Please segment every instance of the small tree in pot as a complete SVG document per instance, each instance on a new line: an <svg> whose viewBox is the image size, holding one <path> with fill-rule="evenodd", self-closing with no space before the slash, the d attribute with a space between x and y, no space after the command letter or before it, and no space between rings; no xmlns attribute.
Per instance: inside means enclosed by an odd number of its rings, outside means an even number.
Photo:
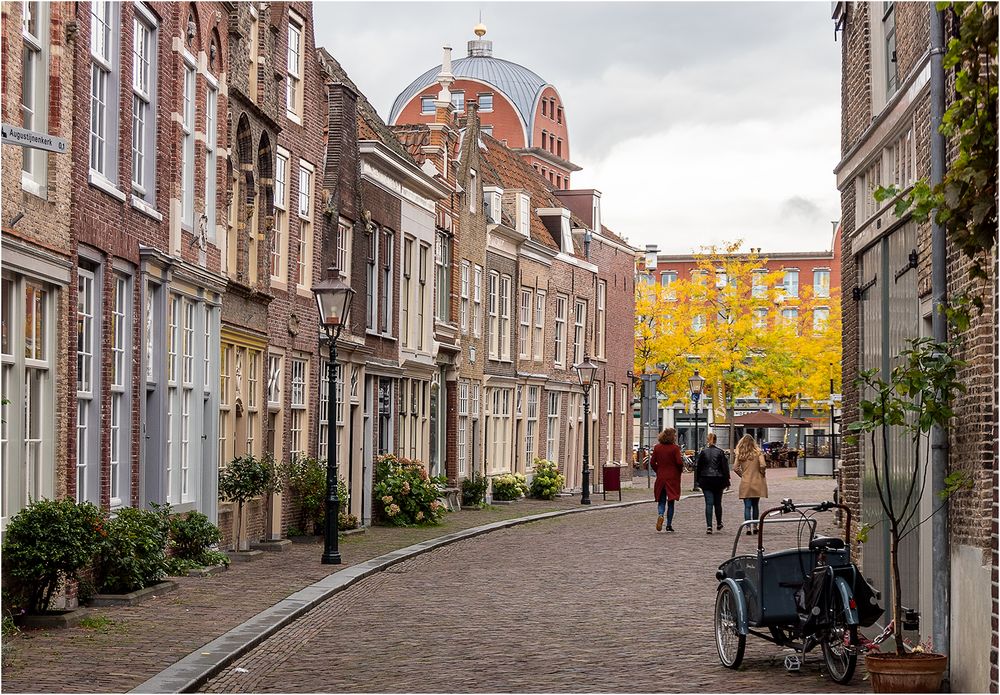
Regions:
<svg viewBox="0 0 1000 695"><path fill-rule="evenodd" d="M920 518L920 506L927 481L927 447L921 448L922 439L934 426L946 426L954 415L952 404L956 395L966 389L957 379L958 370L965 364L951 356L955 344L937 342L929 337L908 340L908 347L901 352L887 381L875 369L862 372L856 382L868 397L859 402L860 419L847 427L852 434L847 440L856 444L863 436L870 447L875 486L883 516L882 522L888 526L890 558L891 610L896 657L910 657L904 642L899 555L900 543L942 508L939 504L928 517ZM892 443L902 438L909 439L913 458L906 464L907 476L895 485L889 479L890 462L895 462ZM941 493L944 498L967 483L967 477L959 472L946 477L947 489ZM872 526L864 525L858 539L864 541ZM874 672L872 660L878 661L878 654L868 658L869 671ZM879 692L878 684L873 676L873 687ZM918 692L907 687L906 692Z"/></svg>
<svg viewBox="0 0 1000 695"><path fill-rule="evenodd" d="M250 454L235 459L224 469L220 471L219 482L219 494L223 500L237 502L237 550L244 551L249 550L249 540L245 535L243 514L246 503L264 494L279 492L281 487L280 478L272 458L268 456L257 458Z"/></svg>

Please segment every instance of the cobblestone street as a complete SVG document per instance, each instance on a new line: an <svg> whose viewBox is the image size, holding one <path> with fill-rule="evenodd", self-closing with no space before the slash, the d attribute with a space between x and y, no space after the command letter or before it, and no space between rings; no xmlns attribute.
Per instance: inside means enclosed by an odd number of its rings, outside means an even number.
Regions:
<svg viewBox="0 0 1000 695"><path fill-rule="evenodd" d="M785 673L778 648L755 638L749 639L744 667L736 673L720 666L714 645L712 621L717 565L731 553L736 523L742 520L742 505L735 495L725 496L726 530L706 537L701 496L679 502L674 535L654 532L654 508L645 505L541 522L496 532L443 548L398 565L347 590L277 634L233 664L203 688L210 692L353 692L464 692L468 691L577 692L639 691L788 692L865 691L862 667L849 688L838 687L822 675L818 650L799 674ZM776 470L771 477L772 504L782 497L813 501L831 496L830 479L794 479L794 470ZM780 539L769 535L770 548L786 547L796 543L791 523Z"/></svg>

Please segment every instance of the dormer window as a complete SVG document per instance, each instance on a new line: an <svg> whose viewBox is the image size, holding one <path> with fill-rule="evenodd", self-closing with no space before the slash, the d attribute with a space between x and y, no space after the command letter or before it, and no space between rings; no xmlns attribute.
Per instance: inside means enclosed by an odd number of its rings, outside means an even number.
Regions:
<svg viewBox="0 0 1000 695"><path fill-rule="evenodd" d="M421 99L421 115L431 115L436 112L435 101L435 96L423 96Z"/></svg>
<svg viewBox="0 0 1000 695"><path fill-rule="evenodd" d="M522 193L518 195L518 232L525 236L529 236L530 224L530 197L526 194Z"/></svg>
<svg viewBox="0 0 1000 695"><path fill-rule="evenodd" d="M484 191L484 209L489 224L501 224L501 210L502 190L495 188L486 188Z"/></svg>

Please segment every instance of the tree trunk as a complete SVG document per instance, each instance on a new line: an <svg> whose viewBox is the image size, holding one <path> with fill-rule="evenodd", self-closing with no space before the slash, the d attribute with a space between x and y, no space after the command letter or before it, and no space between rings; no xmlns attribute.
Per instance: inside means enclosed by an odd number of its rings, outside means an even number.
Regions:
<svg viewBox="0 0 1000 695"><path fill-rule="evenodd" d="M238 502L237 551L245 551L249 550L249 544L245 538L246 534L244 512L244 504L242 500Z"/></svg>
<svg viewBox="0 0 1000 695"><path fill-rule="evenodd" d="M892 589L892 617L894 629L893 633L896 644L896 652L899 657L906 654L903 641L901 586L899 567L899 533L897 525L893 522L890 527L890 566Z"/></svg>

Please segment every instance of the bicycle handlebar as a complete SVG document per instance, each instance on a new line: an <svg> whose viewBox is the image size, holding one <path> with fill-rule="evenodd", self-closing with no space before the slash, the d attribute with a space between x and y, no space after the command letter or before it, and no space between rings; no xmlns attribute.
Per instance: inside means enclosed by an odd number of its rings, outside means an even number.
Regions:
<svg viewBox="0 0 1000 695"><path fill-rule="evenodd" d="M782 498L780 507L774 507L765 511L760 515L758 529L758 551L763 549L764 518L772 513L783 514L796 512L800 513L804 510L823 512L838 509L844 511L846 515L845 530L845 540L848 547L850 547L851 509L845 505L828 501L795 504L791 498Z"/></svg>

